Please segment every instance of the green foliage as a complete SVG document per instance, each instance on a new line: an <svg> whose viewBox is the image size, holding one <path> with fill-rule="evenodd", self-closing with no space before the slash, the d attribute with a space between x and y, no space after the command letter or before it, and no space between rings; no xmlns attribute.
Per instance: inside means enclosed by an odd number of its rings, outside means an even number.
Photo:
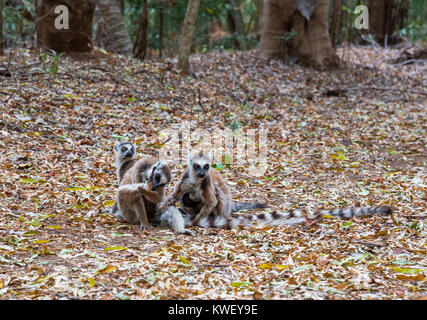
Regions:
<svg viewBox="0 0 427 320"><path fill-rule="evenodd" d="M407 39L413 42L426 40L427 36L427 1L423 0L409 0L409 8L408 17L404 27L393 34L395 35ZM351 0L343 0L342 4L343 4L341 15L341 26L340 33L341 35L339 41L341 42L345 40L351 42L356 41L360 34L360 33L354 26L355 15L354 10L358 4L363 4L367 5L367 1ZM403 0L396 0L396 3L401 4ZM371 20L376 18L374 17L371 12L370 17Z"/></svg>
<svg viewBox="0 0 427 320"><path fill-rule="evenodd" d="M259 42L262 25L261 0L201 0L192 48L193 52L203 52L211 50L243 50L255 48ZM185 16L188 0L148 0L149 19L148 34L149 55L153 57L160 56L174 56L178 48L178 39ZM4 22L3 29L5 47L25 46L35 39L35 12L34 1L13 1L6 2L3 11ZM413 41L419 41L427 38L427 0L409 0L409 9L407 23L399 30L395 34ZM354 28L354 8L359 4L365 3L368 1L348 0L343 0L340 31L338 41L356 41L360 36L360 32ZM138 22L142 7L142 0L125 0L124 20L132 40L135 41L138 28ZM236 32L230 29L230 16L240 26ZM280 37L286 40L290 39L295 35L292 31ZM51 74L55 74L55 65L52 65ZM211 37L216 32L218 33L217 37Z"/></svg>
<svg viewBox="0 0 427 320"><path fill-rule="evenodd" d="M5 4L3 10L3 36L5 47L23 46L31 40L34 39L35 29L35 23L29 19L35 16L35 10L33 2L28 2L26 6L19 2L16 2L13 6Z"/></svg>
<svg viewBox="0 0 427 320"><path fill-rule="evenodd" d="M280 36L276 37L278 41L285 40L283 41L288 41L292 39L297 33L293 28L291 31L287 32Z"/></svg>
<svg viewBox="0 0 427 320"><path fill-rule="evenodd" d="M194 35L193 47L192 48L194 52L203 52L214 49L221 50L236 49L236 42L241 43L245 43L245 48L252 48L257 45L260 32L260 23L256 31L256 20L255 16L257 13L259 0L241 0L239 8L242 14L244 30L244 34L238 34L229 32L227 25L227 15L231 8L229 1L219 0L201 0ZM174 1L148 1L149 16L148 39L149 46L151 50L158 51L161 47L165 55L175 54L178 47L178 39L185 16L188 1L180 0ZM136 38L138 24L138 20L142 10L141 0L127 0L125 8L125 22L130 34L132 41ZM216 22L220 22L219 23L224 32L224 36L213 42L209 37L213 30Z"/></svg>
<svg viewBox="0 0 427 320"><path fill-rule="evenodd" d="M403 29L399 31L400 35L409 39L413 42L420 40L427 40L427 1L423 0L411 0L409 4L408 25Z"/></svg>
<svg viewBox="0 0 427 320"><path fill-rule="evenodd" d="M42 53L41 52L40 57L45 66L45 71L49 73L53 76L56 77L58 72L60 60L60 56L61 57L65 55L65 53L61 53L59 54L55 51L54 50L50 50L50 54L46 53Z"/></svg>

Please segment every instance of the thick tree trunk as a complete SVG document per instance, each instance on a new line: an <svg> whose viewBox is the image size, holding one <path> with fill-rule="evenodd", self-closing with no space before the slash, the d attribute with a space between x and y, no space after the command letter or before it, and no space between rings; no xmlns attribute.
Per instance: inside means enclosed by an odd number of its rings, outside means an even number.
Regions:
<svg viewBox="0 0 427 320"><path fill-rule="evenodd" d="M183 26L179 40L179 44L178 63L177 67L182 70L183 73L188 73L190 65L189 63L189 59L191 52L191 47L193 35L193 32L196 21L200 0L189 0Z"/></svg>
<svg viewBox="0 0 427 320"><path fill-rule="evenodd" d="M60 52L88 52L92 49L91 39L93 20L93 16L95 8L95 0L36 0L36 11L37 15L36 24L36 31L39 44L53 50ZM67 5L69 18L68 29L59 29L54 25L59 15L55 10L59 5Z"/></svg>
<svg viewBox="0 0 427 320"><path fill-rule="evenodd" d="M389 43L395 43L399 41L399 37L394 35L394 32L403 28L408 17L408 9L409 5L408 0L396 1L398 0L368 0L368 5L370 17L369 21L370 21L369 31L374 37L374 39L382 45L386 45Z"/></svg>
<svg viewBox="0 0 427 320"><path fill-rule="evenodd" d="M329 36L328 19L329 0L264 0L264 4L263 27L260 46L260 50L262 55L269 58L280 58L284 59L295 58L304 65L313 67L317 69L327 69L341 67L340 61L333 47Z"/></svg>
<svg viewBox="0 0 427 320"><path fill-rule="evenodd" d="M385 22L387 13L386 2L388 0L368 0L368 5L370 17L369 22L369 31L374 37L376 41L383 44L386 36L385 27ZM375 16L375 19L370 18Z"/></svg>
<svg viewBox="0 0 427 320"><path fill-rule="evenodd" d="M125 55L131 55L133 46L128 32L124 23L124 19L119 6L116 0L96 0L97 5L96 16L98 22L98 26L96 40L97 45L109 51Z"/></svg>
<svg viewBox="0 0 427 320"><path fill-rule="evenodd" d="M142 0L143 4L142 5L142 10L139 20L139 26L138 28L136 40L134 46L133 51L135 58L137 58L143 61L145 57L147 52L147 43L148 21L148 0Z"/></svg>

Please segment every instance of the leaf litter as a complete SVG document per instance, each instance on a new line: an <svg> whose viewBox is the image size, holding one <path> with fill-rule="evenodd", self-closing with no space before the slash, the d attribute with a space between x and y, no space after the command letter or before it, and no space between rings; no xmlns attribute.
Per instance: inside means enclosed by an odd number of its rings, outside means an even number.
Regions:
<svg viewBox="0 0 427 320"><path fill-rule="evenodd" d="M62 57L56 77L40 69L39 55L22 49L1 62L10 70L10 77L1 78L0 93L2 116L0 123L1 165L0 176L0 299L411 299L425 299L427 269L425 227L427 197L426 192L426 63L422 62L397 67L386 62L397 54L397 50L374 48L343 48L338 52L347 65L347 70L321 72L259 58L256 52L215 52L192 56L192 76L186 77L173 68L171 60L139 61L109 54L83 62ZM176 235L166 228L143 230L116 220L108 213L113 203L117 186L112 148L115 140L133 140L141 153L156 156L166 139L159 134L162 129L179 125L183 121L190 121L198 127L214 131L228 128L249 129L266 128L268 132L268 167L263 177L254 178L245 165L216 165L228 182L234 199L241 201L263 200L276 209L303 208L307 209L388 204L396 210L393 219L377 217L345 221L326 216L318 223L296 226L236 228L231 230L193 228L195 237ZM176 163L172 170L176 180L183 172L186 166Z"/></svg>

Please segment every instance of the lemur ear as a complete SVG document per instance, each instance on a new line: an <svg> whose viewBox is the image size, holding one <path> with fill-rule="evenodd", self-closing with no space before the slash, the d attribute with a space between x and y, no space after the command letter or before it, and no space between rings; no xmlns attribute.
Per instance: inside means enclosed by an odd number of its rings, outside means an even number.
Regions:
<svg viewBox="0 0 427 320"><path fill-rule="evenodd" d="M159 161L154 165L155 169L154 170L161 168L167 165L166 164L164 161Z"/></svg>
<svg viewBox="0 0 427 320"><path fill-rule="evenodd" d="M154 173L157 169L162 167L163 165L164 167L164 162L160 161L156 162L152 167L151 170L150 177L153 177Z"/></svg>
<svg viewBox="0 0 427 320"><path fill-rule="evenodd" d="M156 170L158 166L158 162L154 164L151 169L151 177L153 175Z"/></svg>

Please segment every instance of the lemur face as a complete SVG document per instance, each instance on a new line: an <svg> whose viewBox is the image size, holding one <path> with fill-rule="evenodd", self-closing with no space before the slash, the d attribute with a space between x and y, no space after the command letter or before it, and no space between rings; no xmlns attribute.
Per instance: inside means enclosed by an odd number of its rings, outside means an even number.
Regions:
<svg viewBox="0 0 427 320"><path fill-rule="evenodd" d="M116 143L114 147L115 155L121 159L129 159L133 157L135 152L135 147L132 143L128 142L123 142L125 143Z"/></svg>
<svg viewBox="0 0 427 320"><path fill-rule="evenodd" d="M210 164L208 163L193 163L192 168L192 169L196 174L199 178L204 178L208 173L210 166Z"/></svg>
<svg viewBox="0 0 427 320"><path fill-rule="evenodd" d="M171 174L169 169L166 163L159 161L154 166L152 170L151 178L152 180L152 191L156 191L159 188L161 188L168 184L171 180Z"/></svg>
<svg viewBox="0 0 427 320"><path fill-rule="evenodd" d="M195 155L193 156L190 155L189 160L189 170L191 170L196 176L200 178L204 178L208 173L210 168L211 158L210 156Z"/></svg>

